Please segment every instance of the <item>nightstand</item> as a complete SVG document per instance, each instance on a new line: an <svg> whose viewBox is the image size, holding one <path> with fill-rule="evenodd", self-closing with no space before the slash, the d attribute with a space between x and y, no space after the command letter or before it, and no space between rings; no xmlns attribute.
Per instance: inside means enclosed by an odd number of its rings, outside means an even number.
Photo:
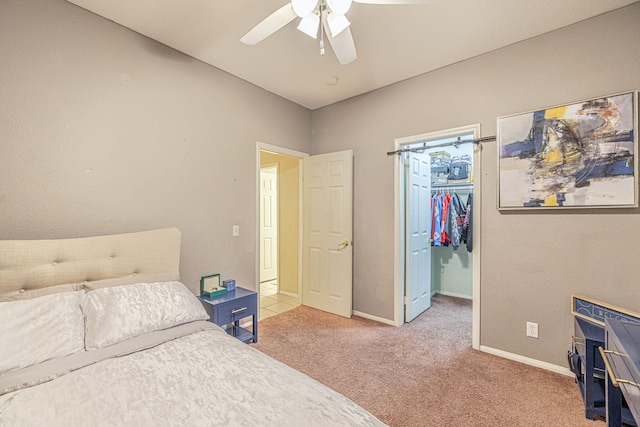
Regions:
<svg viewBox="0 0 640 427"><path fill-rule="evenodd" d="M224 328L227 333L246 343L250 341L257 343L258 331L257 308L257 293L237 286L234 291L230 291L224 294L212 297L198 296L210 317L210 321ZM240 321L248 317L252 317L252 331L240 326Z"/></svg>

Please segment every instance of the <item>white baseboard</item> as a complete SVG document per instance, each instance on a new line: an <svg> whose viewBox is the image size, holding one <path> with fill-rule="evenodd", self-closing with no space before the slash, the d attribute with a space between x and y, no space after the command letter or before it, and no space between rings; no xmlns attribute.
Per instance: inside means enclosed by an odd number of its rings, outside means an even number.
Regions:
<svg viewBox="0 0 640 427"><path fill-rule="evenodd" d="M393 326L398 326L391 320L382 318L365 313L353 310L352 313L353 315L375 321Z"/></svg>
<svg viewBox="0 0 640 427"><path fill-rule="evenodd" d="M479 350L481 351L501 357L535 367L543 369L567 376L574 377L575 375L569 368L556 365L520 355L481 345Z"/></svg>
<svg viewBox="0 0 640 427"><path fill-rule="evenodd" d="M280 290L279 293L286 296L292 297L298 299L298 294L285 291Z"/></svg>
<svg viewBox="0 0 640 427"><path fill-rule="evenodd" d="M442 291L438 291L435 293L447 296L465 299L470 300L472 300L472 296L467 295L463 294L459 294L450 292Z"/></svg>

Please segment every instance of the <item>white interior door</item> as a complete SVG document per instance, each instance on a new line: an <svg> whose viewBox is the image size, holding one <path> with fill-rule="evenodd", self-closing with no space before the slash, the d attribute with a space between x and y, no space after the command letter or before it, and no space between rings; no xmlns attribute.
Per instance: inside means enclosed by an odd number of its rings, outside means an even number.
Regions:
<svg viewBox="0 0 640 427"><path fill-rule="evenodd" d="M261 242L260 255L260 283L277 279L278 275L278 183L277 179L278 175L278 169L277 165L271 165L260 168L260 238Z"/></svg>
<svg viewBox="0 0 640 427"><path fill-rule="evenodd" d="M353 268L352 233L353 199L353 151L345 151L308 157L303 159L303 241L302 284L303 304L315 308L350 318L352 314L352 274Z"/></svg>
<svg viewBox="0 0 640 427"><path fill-rule="evenodd" d="M406 160L406 204L405 213L406 235L405 304L405 321L409 322L431 306L431 191L430 156L426 153L408 153Z"/></svg>

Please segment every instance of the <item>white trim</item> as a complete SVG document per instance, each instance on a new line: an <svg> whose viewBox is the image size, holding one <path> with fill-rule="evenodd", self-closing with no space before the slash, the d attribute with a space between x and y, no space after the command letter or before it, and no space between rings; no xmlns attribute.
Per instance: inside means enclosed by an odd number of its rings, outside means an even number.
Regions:
<svg viewBox="0 0 640 427"><path fill-rule="evenodd" d="M525 364L531 366L543 369L563 375L573 377L576 375L571 370L565 367L556 365L516 354L485 346L480 346L479 350L483 352Z"/></svg>
<svg viewBox="0 0 640 427"><path fill-rule="evenodd" d="M257 141L256 144L256 151L255 202L254 208L255 210L255 242L254 277L255 283L260 283L260 214L259 210L260 202L260 152L265 151L297 158L301 159L309 156L309 154ZM301 304L301 299L302 275L301 277L302 243L302 198L300 197L299 208L298 206L300 232L298 258L298 299ZM300 159L299 187L300 195L302 191L302 163ZM258 285L256 290L259 298L260 294L260 286Z"/></svg>
<svg viewBox="0 0 640 427"><path fill-rule="evenodd" d="M352 313L355 317L356 316L371 320L381 323L393 326L397 326L394 322L388 319L382 318L365 313L353 310Z"/></svg>
<svg viewBox="0 0 640 427"><path fill-rule="evenodd" d="M394 324L400 327L404 322L404 268L405 262L403 249L405 244L404 233L404 208L401 203L401 197L404 185L404 176L399 154L394 163L394 296ZM475 350L480 348L480 299L481 295L480 272L480 246L481 202L480 197L474 197L474 224L473 235L474 247L472 253L473 264L472 279L473 283L472 300L472 346ZM481 129L479 124L427 133L394 139L394 150L400 150L405 145L413 143L462 135L472 132L475 139L479 138ZM478 196L481 192L481 178L482 174L481 155L481 148L478 144L474 149L474 193Z"/></svg>
<svg viewBox="0 0 640 427"><path fill-rule="evenodd" d="M299 180L299 187L298 198L299 202L298 209L298 226L299 224L298 233L298 283L297 296L299 305L303 305L303 238L303 217L304 211L303 187L304 165L303 158L310 156L307 154L299 158L298 168Z"/></svg>
<svg viewBox="0 0 640 427"><path fill-rule="evenodd" d="M310 156L308 153L301 152L294 150L270 144L264 143L258 141L257 143L258 155L260 150L271 152L277 154L286 155L291 157L302 158Z"/></svg>
<svg viewBox="0 0 640 427"><path fill-rule="evenodd" d="M464 294L460 294L451 292L443 291L438 291L434 293L442 295L447 296L464 299L469 300L473 300L472 296L471 296Z"/></svg>
<svg viewBox="0 0 640 427"><path fill-rule="evenodd" d="M404 207L400 205L400 197L404 183L404 175L402 172L402 163L399 158L404 154L397 155L394 164L394 259L394 311L393 324L400 327L404 322L404 268L401 267L405 265L405 254L403 249L405 244L404 233L401 232L401 218L404 218ZM398 150L401 144L397 139L394 145L394 149Z"/></svg>
<svg viewBox="0 0 640 427"><path fill-rule="evenodd" d="M482 146L479 144L474 147L474 161L473 165L474 171L474 193L472 218L473 222L472 238L473 242L472 257L472 348L479 349L481 345L481 274L481 248L482 244L481 235L481 225L482 199L480 196L482 193ZM479 138L481 134L480 125L476 123L474 133L475 138Z"/></svg>
<svg viewBox="0 0 640 427"><path fill-rule="evenodd" d="M291 292L283 291L279 291L280 294L291 297L298 299L299 295Z"/></svg>

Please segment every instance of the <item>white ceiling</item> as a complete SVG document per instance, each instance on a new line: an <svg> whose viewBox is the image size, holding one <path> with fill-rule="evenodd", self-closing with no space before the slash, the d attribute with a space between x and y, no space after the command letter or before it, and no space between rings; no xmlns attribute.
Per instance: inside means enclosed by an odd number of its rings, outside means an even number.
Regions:
<svg viewBox="0 0 640 427"><path fill-rule="evenodd" d="M358 58L350 64L340 66L327 42L325 56L320 56L319 43L296 29L298 19L255 46L241 44L240 38L263 19L287 2L283 0L67 0L75 4L310 109L314 109L345 99L509 45L633 3L639 0L438 0L430 4L416 5L374 5L354 3L347 14L356 46ZM338 77L338 84L332 87L325 82L332 76Z"/></svg>

